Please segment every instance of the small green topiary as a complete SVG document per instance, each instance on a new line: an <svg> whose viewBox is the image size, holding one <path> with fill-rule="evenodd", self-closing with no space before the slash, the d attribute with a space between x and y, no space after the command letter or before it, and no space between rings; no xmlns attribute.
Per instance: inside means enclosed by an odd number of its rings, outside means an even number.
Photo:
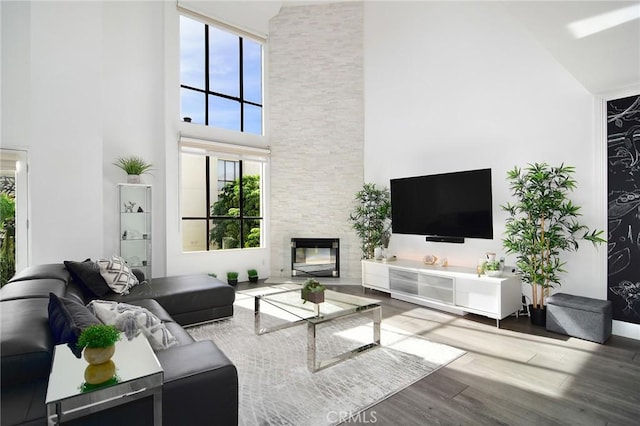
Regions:
<svg viewBox="0 0 640 426"><path fill-rule="evenodd" d="M324 291L326 287L320 283L320 282L313 278L308 278L303 284L303 290L305 291L312 292L312 293Z"/></svg>
<svg viewBox="0 0 640 426"><path fill-rule="evenodd" d="M85 347L96 348L103 348L108 347L116 343L120 338L120 331L113 325L98 324L87 327L85 330L84 329L78 339L77 347L81 349Z"/></svg>
<svg viewBox="0 0 640 426"><path fill-rule="evenodd" d="M227 272L227 279L232 280L237 280L239 275L238 272Z"/></svg>
<svg viewBox="0 0 640 426"><path fill-rule="evenodd" d="M258 275L258 273L256 269L248 269L248 277L257 277Z"/></svg>

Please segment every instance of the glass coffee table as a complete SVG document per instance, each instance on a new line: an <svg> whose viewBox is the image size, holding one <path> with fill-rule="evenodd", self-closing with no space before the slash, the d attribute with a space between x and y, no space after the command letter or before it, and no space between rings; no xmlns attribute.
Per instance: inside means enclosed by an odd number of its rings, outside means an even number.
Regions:
<svg viewBox="0 0 640 426"><path fill-rule="evenodd" d="M380 345L380 330L382 311L379 300L341 293L329 290L325 290L325 302L317 304L304 301L301 297L301 285L292 284L283 286L283 290L257 295L254 298L254 321L255 333L259 335L276 331L307 323L307 367L312 373L336 364ZM361 315L372 312L373 320L373 341L330 358L321 360L317 359L316 343L317 327L322 324L355 315ZM282 323L267 327L261 322L265 306L273 307L287 314Z"/></svg>
<svg viewBox="0 0 640 426"><path fill-rule="evenodd" d="M46 398L48 424L56 424L75 419L142 398L151 396L153 400L154 425L162 425L162 400L163 370L145 336L141 334L130 341L121 333L121 338L116 344L116 349L112 360L116 366L116 377L102 385L87 385L84 380L85 369L90 365L82 358L76 358L66 344L55 345L52 369L50 375Z"/></svg>

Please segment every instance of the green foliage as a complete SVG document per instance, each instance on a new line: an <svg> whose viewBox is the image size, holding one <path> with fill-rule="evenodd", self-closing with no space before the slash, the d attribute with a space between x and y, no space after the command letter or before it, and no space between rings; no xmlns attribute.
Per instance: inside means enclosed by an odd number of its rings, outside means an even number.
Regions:
<svg viewBox="0 0 640 426"><path fill-rule="evenodd" d="M212 277L217 278L217 274L215 273L208 273L208 275Z"/></svg>
<svg viewBox="0 0 640 426"><path fill-rule="evenodd" d="M227 279L230 280L237 280L239 275L239 273L237 272L227 272Z"/></svg>
<svg viewBox="0 0 640 426"><path fill-rule="evenodd" d="M258 273L256 269L248 269L248 276L251 277L257 277L258 275Z"/></svg>
<svg viewBox="0 0 640 426"><path fill-rule="evenodd" d="M0 287L5 284L12 278L15 273L15 198L4 192L0 194L0 238L1 242L0 247Z"/></svg>
<svg viewBox="0 0 640 426"><path fill-rule="evenodd" d="M499 261L487 261L489 262L485 262L484 267L485 270L496 271L500 270L501 269L501 265Z"/></svg>
<svg viewBox="0 0 640 426"><path fill-rule="evenodd" d="M355 194L355 198L358 204L354 211L350 214L350 219L353 228L360 239L363 258L370 259L374 257L374 251L376 247L387 247L391 234L391 206L390 193L387 188L377 188L375 184L371 183L364 183L363 188Z"/></svg>
<svg viewBox="0 0 640 426"><path fill-rule="evenodd" d="M78 339L77 347L80 348L88 347L95 348L103 348L108 347L116 343L120 338L120 333L116 327L112 325L99 324L90 326L83 330Z"/></svg>
<svg viewBox="0 0 640 426"><path fill-rule="evenodd" d="M574 167L561 165L557 167L552 167L545 163L534 163L523 169L516 167L508 172L507 176L515 203L508 203L500 207L509 214L503 244L509 254L517 254L517 266L522 272L522 280L532 286L532 300L535 308L544 306L544 299L549 293L549 289L560 285L560 273L565 272L563 268L566 262L561 261L561 253L565 251L575 251L579 248L578 240L583 239L596 244L606 241L601 238L603 231L590 231L588 227L579 223L576 218L580 215L580 207L573 204L567 195L576 188L576 182L573 178Z"/></svg>
<svg viewBox="0 0 640 426"><path fill-rule="evenodd" d="M125 171L129 175L140 175L146 173L152 169L152 164L148 163L140 157L136 156L130 156L128 157L121 157L116 160L113 164Z"/></svg>
<svg viewBox="0 0 640 426"><path fill-rule="evenodd" d="M327 288L314 278L310 278L304 281L302 289L305 291L314 293L323 291Z"/></svg>
<svg viewBox="0 0 640 426"><path fill-rule="evenodd" d="M6 221L15 220L15 199L10 195L4 192L0 193L0 224L4 227Z"/></svg>
<svg viewBox="0 0 640 426"><path fill-rule="evenodd" d="M231 218L240 218L240 188L239 179L226 184L218 194L218 199L211 207L211 215L219 218L212 220L212 228L209 235L211 247L218 249L240 248L242 243L243 248L260 247L260 220L251 218L260 216L260 177L256 175L247 175L242 178L243 186L243 217L248 218L243 220L243 227L244 233L241 244L240 237L240 220Z"/></svg>

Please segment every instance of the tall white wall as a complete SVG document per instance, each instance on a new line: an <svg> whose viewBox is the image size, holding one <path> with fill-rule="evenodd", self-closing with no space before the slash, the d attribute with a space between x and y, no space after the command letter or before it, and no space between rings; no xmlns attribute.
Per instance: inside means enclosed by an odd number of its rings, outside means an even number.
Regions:
<svg viewBox="0 0 640 426"><path fill-rule="evenodd" d="M141 182L152 184L152 257L151 262L153 276L164 276L166 271L165 260L165 196L164 91L164 5L160 2L116 2L110 1L103 4L103 47L102 51L103 73L101 92L103 107L103 149L102 166L104 170L102 184L104 204L104 254L117 253L119 249L119 225L117 183L126 181L126 173L112 164L120 156L138 155L154 165L151 173L142 175Z"/></svg>
<svg viewBox="0 0 640 426"><path fill-rule="evenodd" d="M3 130L2 145L27 148L29 152L30 222L32 263L43 263L60 261L64 258L78 259L102 254L103 203L101 190L102 174L102 108L100 90L102 75L101 59L102 41L101 2L60 3L39 2L30 4L12 3L3 6L3 26L6 22L13 31L3 34Z"/></svg>
<svg viewBox="0 0 640 426"><path fill-rule="evenodd" d="M347 220L353 207L353 196L362 187L363 167L363 89L362 4L356 2L296 7L285 7L270 21L269 56L269 123L272 154L271 183L271 277L291 277L290 241L292 237L307 238L311 237L340 238L340 278L359 280L361 269L359 243Z"/></svg>
<svg viewBox="0 0 640 426"><path fill-rule="evenodd" d="M152 2L2 2L2 104L2 146L19 147L29 151L30 236L31 264L104 257L118 251L118 214L116 183L125 181L125 175L111 164L119 156L136 154L159 166L148 182L154 184L154 206L164 206L163 139L163 4ZM164 273L164 214L162 208L154 208L154 276Z"/></svg>
<svg viewBox="0 0 640 426"><path fill-rule="evenodd" d="M448 258L450 264L472 266L485 251L504 253L501 242L506 216L499 207L511 199L505 173L514 166L544 161L556 166L563 162L577 167L578 190L573 193L574 202L583 206L582 222L604 230L601 154L601 141L594 133L594 99L499 3L479 2L365 2L364 46L365 100L365 180L387 185L392 178L490 167L493 173L494 240L467 239L465 244L427 243L422 236L392 235L390 251L400 257L420 259L428 253ZM606 282L604 272L605 247L594 248L588 243L582 245L579 252L569 255L561 291L569 293L606 299ZM515 264L514 256L507 256L507 264Z"/></svg>

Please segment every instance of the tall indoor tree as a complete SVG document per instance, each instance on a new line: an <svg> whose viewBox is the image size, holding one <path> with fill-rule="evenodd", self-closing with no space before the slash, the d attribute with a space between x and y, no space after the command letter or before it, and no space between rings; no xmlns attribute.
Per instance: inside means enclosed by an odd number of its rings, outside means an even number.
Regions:
<svg viewBox="0 0 640 426"><path fill-rule="evenodd" d="M355 198L358 204L350 215L350 221L361 242L362 255L364 259L370 259L374 258L374 252L376 247L387 247L388 245L391 233L391 202L389 189L385 187L379 188L373 183L364 183L362 189L355 194Z"/></svg>
<svg viewBox="0 0 640 426"><path fill-rule="evenodd" d="M579 247L578 240L587 240L595 245L604 242L602 230L591 230L576 219L581 215L580 207L574 204L568 196L576 187L576 181L573 177L576 168L562 164L557 168L544 163L534 163L522 169L516 166L506 174L515 201L500 207L509 214L506 224L505 238L503 244L508 254L517 254L517 267L522 271L522 281L532 286L532 304L534 309L544 309L545 299L549 294L551 288L561 285L560 273L565 272L564 267L566 262L561 260L562 253L566 251L576 251Z"/></svg>

